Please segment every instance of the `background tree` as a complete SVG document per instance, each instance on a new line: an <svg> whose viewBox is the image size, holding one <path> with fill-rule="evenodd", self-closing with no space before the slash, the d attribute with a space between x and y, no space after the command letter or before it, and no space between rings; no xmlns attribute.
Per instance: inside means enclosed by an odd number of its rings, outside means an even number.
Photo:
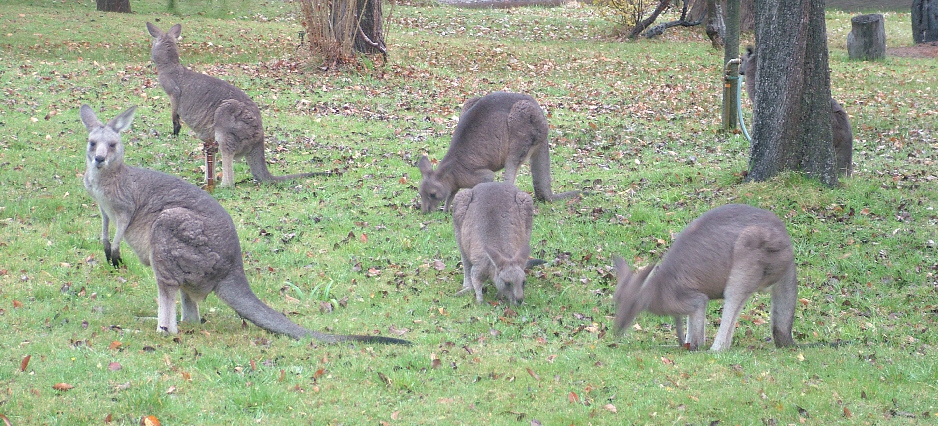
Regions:
<svg viewBox="0 0 938 426"><path fill-rule="evenodd" d="M303 23L311 52L322 57L326 67L342 64L357 62L357 53L371 54L376 53L387 54L386 46L384 41L383 12L381 0L300 0L298 3L304 19Z"/></svg>
<svg viewBox="0 0 938 426"><path fill-rule="evenodd" d="M96 10L101 11L108 12L112 12L131 13L130 0L96 0Z"/></svg>
<svg viewBox="0 0 938 426"><path fill-rule="evenodd" d="M828 185L834 185L838 183L832 144L829 70L824 9L824 0L755 0L755 23L757 46L756 77L750 164L748 181L764 181L784 170L798 170Z"/></svg>

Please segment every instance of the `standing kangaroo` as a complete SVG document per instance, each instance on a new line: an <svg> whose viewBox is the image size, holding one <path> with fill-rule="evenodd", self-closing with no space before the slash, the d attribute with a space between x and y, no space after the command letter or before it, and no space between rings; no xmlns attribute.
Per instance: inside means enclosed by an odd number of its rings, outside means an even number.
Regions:
<svg viewBox="0 0 938 426"><path fill-rule="evenodd" d="M119 133L130 127L136 107L130 108L105 124L101 123L88 105L81 105L80 116L89 133L86 157L85 187L99 205L103 225L102 240L107 260L116 267L121 263L120 244L124 237L143 264L152 267L158 288L158 332L178 333L175 300L181 290L182 322L200 323L198 304L212 291L240 315L266 330L300 339L308 336L329 343L349 340L378 343L410 344L404 340L377 336L333 335L308 330L294 323L258 299L251 289L245 276L239 240L231 217L213 197L199 188L176 177L155 171L125 165L123 161L124 148ZM116 229L113 241L109 241L109 222L115 220Z"/></svg>
<svg viewBox="0 0 938 426"><path fill-rule="evenodd" d="M717 351L728 348L731 344L736 322L745 303L755 292L771 289L771 315L773 338L777 347L793 346L792 329L797 294L796 271L791 240L782 221L771 212L746 205L731 204L712 209L689 224L676 239L656 270L653 264L635 273L621 257L614 258L617 282L614 298L616 305L615 328L618 334L624 333L638 314L646 310L658 315L670 315L674 318L679 340L693 351L705 344L706 311L709 300L724 298L724 304L720 327L710 350ZM688 314L686 339L682 321Z"/></svg>
<svg viewBox="0 0 938 426"><path fill-rule="evenodd" d="M265 155L263 126L259 109L250 97L237 87L220 79L192 71L181 65L176 43L181 31L181 24L176 24L165 33L148 21L147 30L153 38L151 58L157 68L159 83L170 99L172 113L173 135L178 136L182 121L195 131L203 142L206 159L206 182L210 187L214 182L214 153L220 150L222 158L222 186L231 186L235 184L233 166L236 158L245 157L254 178L260 182L281 181L329 173L311 172L274 177L268 170Z"/></svg>
<svg viewBox="0 0 938 426"><path fill-rule="evenodd" d="M477 303L483 303L482 283L489 278L498 290L498 294L514 304L523 302L526 279L524 269L541 261L537 260L529 261L533 214L533 202L530 195L517 189L512 183L492 182L478 184L472 188L459 191L453 202L453 214L454 232L464 269L463 289L455 294L460 296L474 289Z"/></svg>
<svg viewBox="0 0 938 426"><path fill-rule="evenodd" d="M852 164L853 136L848 116L845 110L835 99L830 98L831 114L832 144L833 145L838 173L848 177L852 175ZM746 54L743 55L738 74L746 76L745 87L750 100L754 100L757 53L753 47L749 46Z"/></svg>
<svg viewBox="0 0 938 426"><path fill-rule="evenodd" d="M449 211L451 203L458 190L462 188L471 188L480 183L494 181L494 173L504 168L504 181L514 185L520 165L530 158L530 165L535 197L540 200L549 201L574 196L580 192L574 191L552 194L551 183L547 120L536 101L530 95L502 92L495 92L479 98L472 98L465 102L448 150L435 171L426 155L417 162L422 178L419 188L422 212L427 213L437 208L440 202L445 201L444 210Z"/></svg>

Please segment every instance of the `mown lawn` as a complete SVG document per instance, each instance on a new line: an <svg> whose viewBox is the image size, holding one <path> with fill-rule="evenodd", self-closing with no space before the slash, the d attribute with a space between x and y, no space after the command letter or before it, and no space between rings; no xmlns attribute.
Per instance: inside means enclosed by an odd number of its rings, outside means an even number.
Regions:
<svg viewBox="0 0 938 426"><path fill-rule="evenodd" d="M743 183L749 145L741 136L719 134L721 52L712 51L701 28L677 29L656 40L613 42L611 25L589 6L468 11L433 5L393 5L388 23L388 62L324 73L299 43L300 18L291 2L184 1L170 14L164 1L135 1L133 15L102 14L88 1L51 2L15 0L0 4L0 332L0 414L12 424L140 424L148 415L164 424L671 424L928 423L938 405L936 357L936 161L938 157L938 65L933 59L889 58L880 62L848 62L845 46L851 15L828 12L832 92L850 114L855 134L854 175L831 189L791 173L765 183ZM98 209L82 186L86 135L77 107L88 102L103 119L137 104L135 124L124 136L128 162L202 183L201 143L185 128L179 138L172 137L169 104L149 60L148 20L165 27L182 23L181 62L242 87L262 108L271 172L278 174L327 169L342 173L269 186L254 183L244 163L236 164L237 187L212 192L236 221L249 281L260 298L308 329L402 337L414 346L327 345L275 336L247 323L212 295L203 307L204 323L170 337L157 334L154 275L124 247L127 268L114 269L104 262ZM463 279L449 214L419 212L417 158L442 159L464 100L498 89L534 95L549 115L554 191L588 190L583 198L536 206L532 254L549 262L531 271L523 306L507 306L487 290L485 304L454 295ZM706 210L732 201L773 210L786 223L795 245L800 297L795 320L796 349L776 349L770 339L768 295L757 295L742 312L732 348L724 353L689 352L678 346L669 318L643 315L624 338L612 334L613 254L642 266L661 257L678 231ZM889 46L911 45L909 13L886 13ZM711 303L708 335L716 333L720 303ZM526 166L517 185L532 191Z"/></svg>

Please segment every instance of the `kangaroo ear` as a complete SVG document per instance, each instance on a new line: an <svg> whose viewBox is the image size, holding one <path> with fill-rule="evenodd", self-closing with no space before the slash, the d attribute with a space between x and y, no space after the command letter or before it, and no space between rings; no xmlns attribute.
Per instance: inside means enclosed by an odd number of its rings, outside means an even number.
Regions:
<svg viewBox="0 0 938 426"><path fill-rule="evenodd" d="M169 35L175 40L178 40L181 33L181 24L176 24L166 33Z"/></svg>
<svg viewBox="0 0 938 426"><path fill-rule="evenodd" d="M153 24L149 22L146 22L146 27L148 31L148 32L152 37L157 38L163 34L163 33L158 27Z"/></svg>
<svg viewBox="0 0 938 426"><path fill-rule="evenodd" d="M751 45L747 45L746 50L748 56L749 54L749 56L753 55L755 51L753 46Z"/></svg>
<svg viewBox="0 0 938 426"><path fill-rule="evenodd" d="M480 97L475 97L468 99L464 104L461 111L461 115L470 109L479 101Z"/></svg>
<svg viewBox="0 0 938 426"><path fill-rule="evenodd" d="M92 108L86 104L83 104L80 108L80 117L82 121L86 128L89 132L96 128L103 127L103 123L98 120Z"/></svg>
<svg viewBox="0 0 938 426"><path fill-rule="evenodd" d="M424 154L418 162L417 166L421 173L424 178L433 171L432 165L428 157Z"/></svg>
<svg viewBox="0 0 938 426"><path fill-rule="evenodd" d="M502 269L506 267L510 264L510 260L497 251L491 251L485 248L485 254L489 259L497 268Z"/></svg>
<svg viewBox="0 0 938 426"><path fill-rule="evenodd" d="M112 128L119 133L129 128L133 120L136 106L132 106L116 117L109 121L107 125Z"/></svg>

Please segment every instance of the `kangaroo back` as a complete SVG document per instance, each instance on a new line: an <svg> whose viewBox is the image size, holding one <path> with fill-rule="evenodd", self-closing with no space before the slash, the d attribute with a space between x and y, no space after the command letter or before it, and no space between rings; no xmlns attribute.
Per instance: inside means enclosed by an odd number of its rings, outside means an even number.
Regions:
<svg viewBox="0 0 938 426"><path fill-rule="evenodd" d="M182 321L199 323L200 318L197 304L213 291L238 313L265 330L298 338L309 336L327 342L350 340L384 343L409 343L403 340L380 337L334 335L310 331L297 325L259 300L254 294L245 278L240 245L233 221L225 209L209 194L179 178L155 171L127 166L123 163L123 146L118 133L130 127L134 111L133 107L103 125L89 106L83 105L79 114L89 133L86 160L85 186L98 203L102 216L103 227L102 238L107 258L116 266L120 263L119 243L125 238L143 264L152 267L158 288L158 332L177 333L176 296L182 294ZM109 225L113 221L116 227L113 243L109 239Z"/></svg>
<svg viewBox="0 0 938 426"><path fill-rule="evenodd" d="M514 184L520 165L530 159L535 197L547 201L577 195L576 191L562 194L553 194L550 188L551 180L549 162L548 123L540 107L534 99L528 95L504 92L495 92L485 96L468 100L464 105L449 148L435 171L425 155L418 163L422 178L419 191L422 211L427 212L435 209L441 202L445 202L444 208L448 210L453 197L459 189L473 187L480 183L494 181L494 173L504 169L504 179L506 183Z"/></svg>
<svg viewBox="0 0 938 426"><path fill-rule="evenodd" d="M529 264L530 250L530 239L533 221L533 202L529 194L519 191L513 184L500 183L482 183L471 189L460 191L454 202L454 229L465 272L463 292L474 288L478 303L482 301L482 283L487 279L492 281L501 296L513 303L523 302L525 281L524 268Z"/></svg>
<svg viewBox="0 0 938 426"><path fill-rule="evenodd" d="M720 350L730 346L736 321L743 306L754 292L771 289L773 333L777 347L792 345L791 330L797 292L793 248L784 224L774 213L746 205L732 204L713 209L691 222L678 236L658 266L652 271L650 266L636 276L620 259L616 261L618 284L614 299L617 303L616 330L624 331L639 312L647 310L657 314L675 316L680 340L694 350L705 343L706 308L708 300L721 298L725 300L721 325L711 349ZM685 316L689 316L686 340L679 320Z"/></svg>

